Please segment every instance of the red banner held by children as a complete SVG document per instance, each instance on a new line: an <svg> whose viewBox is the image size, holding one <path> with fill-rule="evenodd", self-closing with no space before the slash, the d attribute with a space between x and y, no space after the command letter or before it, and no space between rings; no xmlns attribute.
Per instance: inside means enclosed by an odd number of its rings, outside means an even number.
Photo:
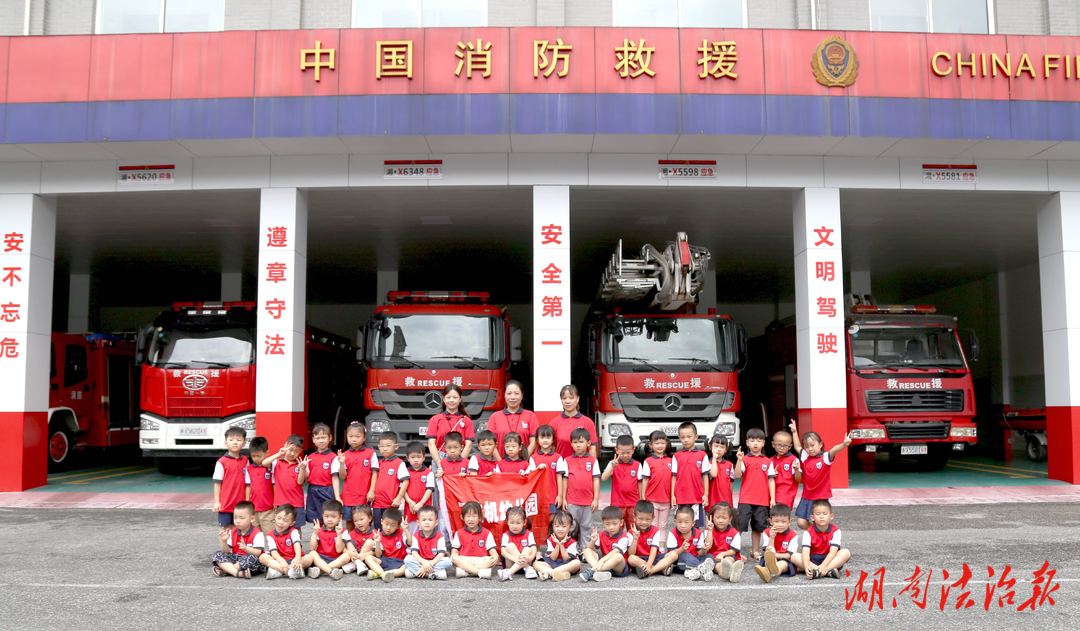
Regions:
<svg viewBox="0 0 1080 631"><path fill-rule="evenodd" d="M442 478L444 486L451 527L455 531L463 527L461 508L466 502L475 500L482 506L483 526L489 529L495 538L497 545L501 545L501 538L506 529L505 520L506 511L513 506L523 506L537 542L546 540L549 509L547 470L538 470L523 476L517 473L495 473L490 476L446 476Z"/></svg>

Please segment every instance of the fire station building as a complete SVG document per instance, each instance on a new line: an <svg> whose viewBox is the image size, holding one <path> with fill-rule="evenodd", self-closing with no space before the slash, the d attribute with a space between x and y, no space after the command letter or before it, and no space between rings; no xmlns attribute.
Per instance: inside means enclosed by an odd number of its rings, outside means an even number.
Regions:
<svg viewBox="0 0 1080 631"><path fill-rule="evenodd" d="M396 0L6 0L0 3L0 419L0 490L21 490L45 484L51 332L119 331L144 325L174 301L252 300L258 309L258 431L276 442L295 429L304 409L304 323L352 338L390 290L488 290L525 334L526 405L557 413L559 386L570 382L583 317L620 238L629 250L682 233L713 254L701 305L729 315L757 338L775 321L795 317L799 429L818 431L830 447L847 430L844 295L875 294L878 304L932 304L978 334L982 354L972 368L981 411L1046 407L1050 479L1080 483L1080 29L1078 0ZM742 424L760 422L761 411L744 404ZM834 486L846 486L847 466L834 468Z"/></svg>

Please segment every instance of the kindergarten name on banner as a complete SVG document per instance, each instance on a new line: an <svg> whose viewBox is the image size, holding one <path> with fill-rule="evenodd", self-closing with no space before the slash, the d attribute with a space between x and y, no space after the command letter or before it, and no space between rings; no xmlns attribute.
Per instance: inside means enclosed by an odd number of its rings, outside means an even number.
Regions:
<svg viewBox="0 0 1080 631"><path fill-rule="evenodd" d="M452 529L456 531L464 526L461 516L461 507L469 501L477 501L481 506L483 518L482 526L491 531L496 541L500 541L505 529L506 510L515 506L523 506L537 541L544 541L549 536L545 528L549 518L548 482L546 476L555 474L549 469L541 469L524 476L517 473L493 474L489 476L446 476L442 477L446 498L446 504Z"/></svg>

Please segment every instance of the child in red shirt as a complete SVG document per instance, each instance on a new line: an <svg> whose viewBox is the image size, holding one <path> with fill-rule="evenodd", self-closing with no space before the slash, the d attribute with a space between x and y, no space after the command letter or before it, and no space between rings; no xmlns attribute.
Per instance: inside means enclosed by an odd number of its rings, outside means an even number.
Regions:
<svg viewBox="0 0 1080 631"><path fill-rule="evenodd" d="M807 432L800 442L795 421L791 419L790 426L795 450L799 453L800 467L802 471L803 493L796 511L799 529L807 530L811 522L811 505L816 500L823 499L827 500L832 497L831 484L831 467L836 456L851 444L850 432L846 434L843 442L836 445L828 451L823 451L825 445L817 432Z"/></svg>
<svg viewBox="0 0 1080 631"><path fill-rule="evenodd" d="M635 506L640 497L639 485L637 481L640 473L640 464L633 459L634 445L633 437L627 435L617 437L615 452L615 459L610 461L601 476L601 481L611 480L610 504L622 510L624 528L628 531L635 525Z"/></svg>
<svg viewBox="0 0 1080 631"><path fill-rule="evenodd" d="M444 438L444 444L445 456L432 465L436 470L435 475L439 499L439 512L440 530L445 534L452 533L444 488L442 478L447 475L456 476L466 476L469 462L462 454L464 440L462 434L455 432L450 432Z"/></svg>
<svg viewBox="0 0 1080 631"><path fill-rule="evenodd" d="M599 507L600 472L598 462L589 452L590 436L586 429L574 429L571 438L571 443L574 451L572 455L560 461L558 473L563 477L558 503L559 507L570 512L579 531L584 531L592 527L594 511Z"/></svg>
<svg viewBox="0 0 1080 631"><path fill-rule="evenodd" d="M546 475L549 487L549 519L558 512L558 500L562 491L563 479L557 473L559 463L563 458L555 451L555 435L554 428L549 425L541 425L537 431L537 449L530 458L531 468L547 471ZM547 525L541 524L541 528Z"/></svg>
<svg viewBox="0 0 1080 631"><path fill-rule="evenodd" d="M329 574L334 580L340 580L345 574L343 567L350 562L350 556L345 548L350 537L341 518L341 504L336 500L328 500L323 503L322 512L322 521L315 520L307 558L311 565L308 569L309 578L317 578L323 573Z"/></svg>
<svg viewBox="0 0 1080 631"><path fill-rule="evenodd" d="M741 538L739 530L730 524L736 515L731 505L725 502L720 502L713 506L710 513L712 544L708 553L717 561L714 570L722 579L735 583L739 581L743 568L743 562L741 558Z"/></svg>
<svg viewBox="0 0 1080 631"><path fill-rule="evenodd" d="M274 527L265 534L266 551L259 557L260 563L267 567L267 580L279 578L285 575L293 579L300 579L304 577L304 570L308 568L311 562L302 552L300 531L294 527L297 513L296 508L289 504L283 504L274 511Z"/></svg>
<svg viewBox="0 0 1080 631"><path fill-rule="evenodd" d="M687 506L693 510L695 517L695 525L700 528L705 525L705 512L704 505L708 500L709 477L711 466L705 452L696 448L697 434L696 426L691 422L684 422L679 427L678 433L683 449L675 453L672 460L672 493L671 508Z"/></svg>
<svg viewBox="0 0 1080 631"><path fill-rule="evenodd" d="M458 579L468 576L476 576L483 579L491 579L493 570L499 562L499 555L494 538L490 531L482 526L482 508L477 501L469 501L462 507L461 514L464 527L455 532L451 541L451 560L456 569L455 574ZM449 445L449 435L447 439Z"/></svg>
<svg viewBox="0 0 1080 631"><path fill-rule="evenodd" d="M768 527L768 515L770 506L775 503L775 471L770 460L763 452L765 433L759 428L751 428L746 435L746 445L750 450L750 454L743 454L741 448L737 455L738 460L734 476L741 479L737 527L742 531L751 529L753 557L756 562L760 557L759 551L761 533Z"/></svg>
<svg viewBox="0 0 1080 631"><path fill-rule="evenodd" d="M773 435L772 444L776 454L772 457L773 466L776 472L775 485L775 502L794 507L794 502L798 489L799 483L802 479L798 457L791 450L793 443L793 438L791 434L785 431L778 431Z"/></svg>
<svg viewBox="0 0 1080 631"><path fill-rule="evenodd" d="M244 470L244 475L246 487L245 499L252 502L255 508L255 523L258 528L265 533L271 532L275 525L272 477L270 467L273 461L267 459L267 455L269 443L265 437L257 436L250 441L249 449L250 461Z"/></svg>
<svg viewBox="0 0 1080 631"><path fill-rule="evenodd" d="M372 505L375 523L382 523L382 515L384 511L390 508L400 509L410 481L410 476L405 462L396 456L398 444L397 434L393 432L386 432L380 435L378 446L381 457L380 471L377 477L375 495Z"/></svg>
<svg viewBox="0 0 1080 631"><path fill-rule="evenodd" d="M708 445L711 455L710 484L710 496L708 504L710 512L719 502L724 502L733 507L732 481L734 477L734 465L726 457L729 450L729 440L726 436L717 434L710 439Z"/></svg>
<svg viewBox="0 0 1080 631"><path fill-rule="evenodd" d="M503 439L503 445L504 457L496 463L495 473L517 473L523 476L534 470L532 462L527 458L523 452L523 438L516 432L508 432Z"/></svg>
<svg viewBox="0 0 1080 631"><path fill-rule="evenodd" d="M375 489L379 464L375 451L365 446L367 436L365 425L355 420L346 428L346 440L349 446L344 452L338 450L339 470L338 474L341 482L341 500L344 507L343 515L348 529L353 527L352 511L355 506L369 505L374 501Z"/></svg>
<svg viewBox="0 0 1080 631"><path fill-rule="evenodd" d="M754 568L759 577L768 584L774 576L795 576L797 569L793 560L799 553L799 540L797 532L791 528L791 508L786 504L778 502L770 509L770 529L763 534L762 542L763 550L763 557L759 565Z"/></svg>
<svg viewBox="0 0 1080 631"><path fill-rule="evenodd" d="M225 433L225 444L228 452L217 461L213 475L214 511L217 515L220 529L232 526L234 522L232 513L238 503L245 500L244 470L249 461L241 452L246 440L246 430L231 426Z"/></svg>
<svg viewBox="0 0 1080 631"><path fill-rule="evenodd" d="M634 523L629 531L632 538L629 555L627 561L639 579L643 579L654 574L670 575L676 558L661 552L662 547L666 547L666 536L665 532L653 524L655 510L651 501L639 500L634 507Z"/></svg>
<svg viewBox="0 0 1080 631"><path fill-rule="evenodd" d="M347 544L347 550L350 556L350 562L355 566L359 577L369 571L366 562L367 558L373 554L375 533L373 512L369 504L362 504L353 507L354 529L350 531L350 540Z"/></svg>
<svg viewBox="0 0 1080 631"><path fill-rule="evenodd" d="M404 560L408 553L408 549L412 544L412 538L407 528L401 528L402 512L396 508L388 508L383 511L381 522L381 529L375 532L373 536L374 546L374 554L366 559L369 570L369 580L381 579L385 582L390 582L398 577L404 576L406 571Z"/></svg>
<svg viewBox="0 0 1080 631"><path fill-rule="evenodd" d="M613 576L621 577L628 575L627 557L630 553L631 537L622 527L622 512L618 507L608 506L600 513L604 531L599 532L594 528L582 558L589 567L580 570L579 577L584 581L607 581Z"/></svg>
<svg viewBox="0 0 1080 631"><path fill-rule="evenodd" d="M666 455L669 444L666 434L662 431L656 430L651 433L649 437L652 454L643 461L639 470L640 495L644 499L653 503L655 518L654 523L662 531L666 532L672 503L672 459ZM666 550L666 540L661 543L660 552Z"/></svg>
<svg viewBox="0 0 1080 631"><path fill-rule="evenodd" d="M233 508L232 516L234 520L234 528L219 527L220 550L215 553L213 559L213 571L216 576L232 575L239 578L250 579L253 574L262 573L266 568L258 561L265 548L265 536L254 524L254 505L248 501L240 501Z"/></svg>
<svg viewBox="0 0 1080 631"><path fill-rule="evenodd" d="M303 451L304 438L295 434L289 436L285 444L274 457L274 461L271 470L274 487L274 506L290 504L296 508L297 512L296 521L297 527L301 530L306 521L304 486L307 476L307 458L299 458Z"/></svg>
<svg viewBox="0 0 1080 631"><path fill-rule="evenodd" d="M435 487L435 478L430 468L425 465L426 450L424 445L416 440L407 445L408 471L409 479L405 497L405 519L411 534L415 535L419 528L416 518L421 507L433 505L431 500Z"/></svg>

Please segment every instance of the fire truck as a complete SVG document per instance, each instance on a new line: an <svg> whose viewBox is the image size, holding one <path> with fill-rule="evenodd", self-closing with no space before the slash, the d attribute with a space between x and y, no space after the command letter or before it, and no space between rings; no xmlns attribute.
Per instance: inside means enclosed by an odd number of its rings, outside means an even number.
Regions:
<svg viewBox="0 0 1080 631"><path fill-rule="evenodd" d="M870 467L879 451L895 456L915 458L918 469L935 470L943 468L951 454L977 442L974 388L968 362L977 360L979 345L974 332L966 331L967 355L955 317L938 314L932 305L877 305L872 296L848 294L845 299L847 396L848 428L852 437L851 454ZM766 332L768 431L783 429L797 407L795 323L789 321L773 323Z"/></svg>
<svg viewBox="0 0 1080 631"><path fill-rule="evenodd" d="M248 441L256 435L256 302L178 302L140 330L135 360L141 365L141 406L139 442L145 457L154 457L161 472L175 472L187 464L187 458L219 458L225 450L224 434L231 426L246 429ZM354 390L357 377L355 353L348 340L308 326L305 362L305 410L311 426L316 419L332 425L339 444L350 410L350 393Z"/></svg>
<svg viewBox="0 0 1080 631"><path fill-rule="evenodd" d="M103 448L135 444L137 439L136 414L138 382L134 368L135 345L116 336L100 334L80 335L53 333L51 348L48 451L50 472L70 468L78 453L88 448Z"/></svg>
<svg viewBox="0 0 1080 631"><path fill-rule="evenodd" d="M478 430L484 429L492 413L504 407L504 390L512 364L521 360L521 331L506 318L505 309L490 305L488 292L443 291L392 291L387 294L387 304L377 307L374 316L358 330L358 345L362 347L366 377L364 403L367 411L368 444L376 445L380 432L394 431L402 442L425 439L429 418L441 410L443 388L452 382L462 389L462 405Z"/></svg>
<svg viewBox="0 0 1080 631"><path fill-rule="evenodd" d="M621 239L603 278L597 298L590 311L583 340L586 350L578 355L587 362L577 377L578 384L592 383L590 396L584 397L586 411L596 419L601 451L609 457L619 436L631 435L641 452L647 450L649 434L658 429L675 440L681 422L695 422L701 444L716 434L726 435L735 446L740 442L738 373L746 364L746 333L735 321L710 309L707 314L694 314L711 255L707 249L690 245L684 232L662 252L650 244L643 247L638 258L624 258Z"/></svg>

